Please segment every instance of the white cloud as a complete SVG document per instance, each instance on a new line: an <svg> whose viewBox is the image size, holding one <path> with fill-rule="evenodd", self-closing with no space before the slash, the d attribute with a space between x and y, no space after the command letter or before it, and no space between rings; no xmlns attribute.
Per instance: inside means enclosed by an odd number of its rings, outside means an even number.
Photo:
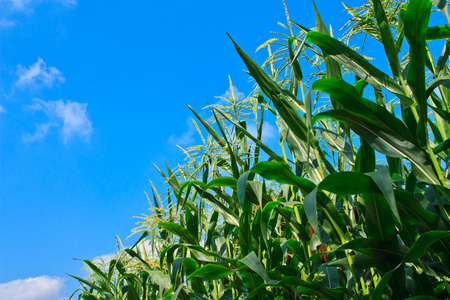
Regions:
<svg viewBox="0 0 450 300"><path fill-rule="evenodd" d="M20 88L31 87L46 87L50 88L56 83L64 83L65 79L60 71L53 66L47 67L42 58L38 58L37 62L33 64L28 67L22 67L19 63L17 73L19 77L14 85Z"/></svg>
<svg viewBox="0 0 450 300"><path fill-rule="evenodd" d="M0 28L6 28L11 27L15 25L15 22L12 21L4 18L0 20Z"/></svg>
<svg viewBox="0 0 450 300"><path fill-rule="evenodd" d="M6 109L1 105L0 106L0 114L6 113Z"/></svg>
<svg viewBox="0 0 450 300"><path fill-rule="evenodd" d="M85 138L89 138L92 131L92 123L89 119L86 113L88 103L81 103L70 101L71 100L46 101L39 99L34 99L35 104L29 106L30 109L36 111L41 111L45 113L49 120L47 123L40 123L36 124L36 132L32 135L24 135L23 140L27 142L37 141L46 137L51 127L55 127L59 128L62 137L65 144L72 136L77 135Z"/></svg>
<svg viewBox="0 0 450 300"><path fill-rule="evenodd" d="M173 144L181 146L188 146L192 144L195 140L194 137L195 132L196 134L196 129L193 123L189 117L186 122L187 122L188 126L188 130L181 135L179 136L173 135L169 137L168 141Z"/></svg>
<svg viewBox="0 0 450 300"><path fill-rule="evenodd" d="M0 284L0 299L17 300L40 300L45 299L52 300L61 298L60 293L64 285L62 278L56 277L43 276L35 277L34 278L22 279L12 281L5 283Z"/></svg>

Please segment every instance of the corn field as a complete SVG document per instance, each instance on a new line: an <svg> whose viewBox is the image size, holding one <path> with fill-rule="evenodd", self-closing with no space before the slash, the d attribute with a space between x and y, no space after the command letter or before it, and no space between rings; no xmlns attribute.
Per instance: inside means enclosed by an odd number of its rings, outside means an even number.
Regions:
<svg viewBox="0 0 450 300"><path fill-rule="evenodd" d="M230 37L256 87L247 98L234 94L230 79L230 92L216 104L209 106L210 118L206 119L191 108L202 144L184 149L186 162L174 168L167 166L158 169L168 184L159 191L153 185L149 197L150 215L143 214L133 233L141 235L135 246L126 249L120 247L115 257L103 264L84 260L91 273L86 279L79 278L78 299L444 299L450 298L450 173L450 80L448 60L450 50L450 18L446 1L432 0L388 1L371 0L358 7L345 7L349 15L342 40L335 38L315 7L315 29L306 28L288 17L282 31L257 49L269 51L267 59L261 67ZM360 52L360 48L348 46L355 35L364 35L364 42L381 43L390 74L384 72ZM273 150L263 139L267 120L275 120L281 150ZM430 19L442 14L448 24L429 27ZM428 42L440 40L443 47L436 54Z"/></svg>

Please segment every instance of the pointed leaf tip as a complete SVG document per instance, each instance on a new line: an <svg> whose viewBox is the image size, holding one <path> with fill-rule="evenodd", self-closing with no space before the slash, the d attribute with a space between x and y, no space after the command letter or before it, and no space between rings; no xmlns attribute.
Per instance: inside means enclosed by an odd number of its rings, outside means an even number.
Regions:
<svg viewBox="0 0 450 300"><path fill-rule="evenodd" d="M235 46L237 46L236 42L235 42L228 32L226 32L227 36L228 36Z"/></svg>

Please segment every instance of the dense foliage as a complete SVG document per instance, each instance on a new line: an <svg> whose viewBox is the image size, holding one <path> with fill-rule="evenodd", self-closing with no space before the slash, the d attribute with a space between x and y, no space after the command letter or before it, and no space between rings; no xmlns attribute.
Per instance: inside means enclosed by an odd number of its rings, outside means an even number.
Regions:
<svg viewBox="0 0 450 300"><path fill-rule="evenodd" d="M144 233L134 247L119 251L117 256L104 265L85 261L92 272L88 279L78 278L82 284L78 299L409 299L441 299L450 297L450 220L449 216L450 82L448 59L450 52L450 25L428 27L430 17L442 13L450 24L447 1L431 0L392 1L372 0L357 8L346 7L351 19L343 40L334 39L316 9L316 28L311 30L290 20L287 14L286 30L260 47L269 49L269 57L261 68L233 41L236 49L256 84L254 92L244 100L235 94L230 80L230 93L212 108L212 117L207 121L192 109L195 116L208 134L205 139L196 123L203 144L184 150L188 159L186 164L160 172L170 186L165 194L159 194L153 186L150 202L152 214L143 216L140 225L135 231ZM384 49L391 75L385 73L347 44L358 33L365 34ZM264 143L264 125L268 118L276 121L282 151L278 153ZM443 40L443 52L434 54L429 46L431 40ZM302 74L308 64L317 70L307 77Z"/></svg>

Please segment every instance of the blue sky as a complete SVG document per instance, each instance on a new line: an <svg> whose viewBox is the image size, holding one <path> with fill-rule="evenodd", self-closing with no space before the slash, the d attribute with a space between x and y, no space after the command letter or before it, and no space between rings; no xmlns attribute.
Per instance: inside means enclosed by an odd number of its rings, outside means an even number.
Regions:
<svg viewBox="0 0 450 300"><path fill-rule="evenodd" d="M189 146L199 141L188 121L192 116L185 102L208 117L203 108L229 89L228 74L240 92L248 95L252 86L243 70L244 66L225 33L229 32L236 42L260 64L267 53L253 53L258 46L273 36L270 32L282 30L276 22L287 22L281 1L135 1L29 0L0 0L0 295L10 295L7 299L52 299L69 296L79 285L65 274L85 276L81 263L72 258L90 259L116 251L116 234L129 246L135 239L125 240L137 221L133 217L149 211L144 191L150 191L150 178L161 191L166 187L152 163L163 167L164 159L173 167L185 158L175 145ZM325 22L335 24L335 33L348 20L340 1L316 0L317 5ZM286 0L291 19L308 27L314 27L312 2ZM346 4L355 5L362 1L349 0ZM25 295L25 291L33 291L32 296Z"/></svg>

